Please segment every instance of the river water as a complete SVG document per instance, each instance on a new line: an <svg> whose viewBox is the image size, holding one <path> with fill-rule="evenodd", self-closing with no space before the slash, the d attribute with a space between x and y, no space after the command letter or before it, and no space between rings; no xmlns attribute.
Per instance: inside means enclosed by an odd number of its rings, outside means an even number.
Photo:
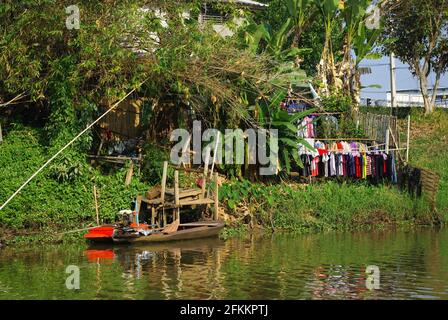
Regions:
<svg viewBox="0 0 448 320"><path fill-rule="evenodd" d="M372 233L344 233L309 235L278 234L227 240L210 239L160 245L142 246L97 247L91 248L83 244L25 248L8 248L0 250L0 299L448 299L448 230L376 231ZM77 273L66 273L68 265L79 267L79 290L69 290L66 285L66 278ZM366 266L377 266L380 272L375 283L380 289L368 289L366 285ZM72 277L68 284L74 284Z"/></svg>

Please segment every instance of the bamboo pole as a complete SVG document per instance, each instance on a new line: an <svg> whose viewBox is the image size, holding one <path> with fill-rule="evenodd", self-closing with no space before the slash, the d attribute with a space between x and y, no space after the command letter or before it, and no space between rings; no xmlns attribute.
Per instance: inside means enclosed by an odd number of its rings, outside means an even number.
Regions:
<svg viewBox="0 0 448 320"><path fill-rule="evenodd" d="M133 161L131 161L130 166L127 172L125 180L125 186L127 187L131 184L133 175L134 168L134 164Z"/></svg>
<svg viewBox="0 0 448 320"><path fill-rule="evenodd" d="M136 221L138 227L140 225L140 221L139 217L141 209L142 201L142 199L143 197L139 195L138 197L137 195L136 204L136 210L135 208L136 214Z"/></svg>
<svg viewBox="0 0 448 320"><path fill-rule="evenodd" d="M179 171L176 170L174 176L174 185L175 203L176 208L175 211L175 215L174 220L179 220L180 222L180 209L179 190Z"/></svg>
<svg viewBox="0 0 448 320"><path fill-rule="evenodd" d="M217 221L219 220L219 194L218 177L218 173L216 173L214 174L215 188L215 192L214 199L215 203L214 204L214 220Z"/></svg>
<svg viewBox="0 0 448 320"><path fill-rule="evenodd" d="M406 155L406 161L408 164L409 160L410 142L410 138L411 122L411 115L408 115L407 135Z"/></svg>
<svg viewBox="0 0 448 320"><path fill-rule="evenodd" d="M394 134L393 133L391 128L389 126L389 130L390 134L392 137L395 147L395 149L399 150L400 148L400 147ZM402 155L402 154L400 151L398 154L399 156L401 161L403 160Z"/></svg>
<svg viewBox="0 0 448 320"><path fill-rule="evenodd" d="M167 222L167 219L165 209L164 210L165 204L165 199L166 185L168 166L168 162L166 161L164 162L163 171L162 181L161 192L161 200L163 216L163 226L166 226Z"/></svg>
<svg viewBox="0 0 448 320"><path fill-rule="evenodd" d="M94 185L93 188L94 199L96 214L96 221L98 226L100 225L99 218L99 208L97 198L97 192L96 185Z"/></svg>
<svg viewBox="0 0 448 320"><path fill-rule="evenodd" d="M204 198L205 198L206 186L207 177L208 173L208 163L210 158L210 154L208 153L207 153L204 165L203 178L202 188L202 192L201 197Z"/></svg>
<svg viewBox="0 0 448 320"><path fill-rule="evenodd" d="M386 153L389 153L390 145L390 134L389 127L386 131L386 139L385 137L386 143Z"/></svg>

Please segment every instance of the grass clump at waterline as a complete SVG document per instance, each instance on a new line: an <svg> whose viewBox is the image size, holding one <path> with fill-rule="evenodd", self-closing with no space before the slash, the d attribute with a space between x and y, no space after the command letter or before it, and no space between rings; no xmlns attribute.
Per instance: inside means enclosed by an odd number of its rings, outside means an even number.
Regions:
<svg viewBox="0 0 448 320"><path fill-rule="evenodd" d="M240 229L242 224L246 224L252 227L261 226L276 230L282 230L298 232L317 232L335 230L369 230L375 228L384 228L391 225L418 224L432 224L432 214L425 203L420 200L414 200L393 187L383 185L379 186L372 186L365 183L340 183L332 181L326 183L311 185L304 185L290 184L266 186L241 182L234 182L224 187L221 193L223 197L229 197L230 206L227 215L233 216L233 226Z"/></svg>

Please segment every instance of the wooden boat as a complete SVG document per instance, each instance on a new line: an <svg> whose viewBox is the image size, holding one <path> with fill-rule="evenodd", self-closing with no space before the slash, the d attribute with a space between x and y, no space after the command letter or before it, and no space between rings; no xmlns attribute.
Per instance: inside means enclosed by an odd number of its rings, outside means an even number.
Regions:
<svg viewBox="0 0 448 320"><path fill-rule="evenodd" d="M123 210L118 213L121 217L120 222L112 225L106 225L90 229L84 237L94 243L108 242L117 243L153 243L197 239L217 236L224 227L224 223L220 221L218 212L219 202L218 192L219 187L218 174L214 174L215 181L213 199L210 196L212 190L207 190L208 164L204 167L201 189L179 189L179 170L174 171L174 189L167 189L166 184L168 168L168 162L164 162L163 175L160 188L156 187L148 191L145 197L137 195L135 211ZM194 211L199 209L205 211L214 203L213 221L186 223L180 223L187 220L181 218L182 210ZM146 210L151 217L142 217L142 203L146 203ZM166 223L172 221L171 225Z"/></svg>
<svg viewBox="0 0 448 320"><path fill-rule="evenodd" d="M119 226L108 225L90 229L88 233L84 237L93 243L142 243L140 244L161 242L178 241L214 237L218 236L221 230L224 228L225 224L219 221L213 221L209 222L197 222L181 224L177 225L175 230L169 230L169 226L163 229L154 229L150 228L146 225L132 226L133 227L124 229Z"/></svg>

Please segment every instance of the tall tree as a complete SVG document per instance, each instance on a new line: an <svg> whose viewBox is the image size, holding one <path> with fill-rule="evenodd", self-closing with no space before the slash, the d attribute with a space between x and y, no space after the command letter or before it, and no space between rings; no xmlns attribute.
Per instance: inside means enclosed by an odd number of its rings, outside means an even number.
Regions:
<svg viewBox="0 0 448 320"><path fill-rule="evenodd" d="M431 114L434 110L437 89L438 89L441 75L447 70L448 66L447 52L448 38L448 0L413 0L401 1L395 0L388 3L386 8L385 21L385 26L383 34L384 42L383 53L388 54L393 53L403 62L409 64L412 72L418 79L420 84L420 88L423 98L426 114ZM431 72L435 72L436 80L433 89L432 97L430 97L428 87L428 78Z"/></svg>

